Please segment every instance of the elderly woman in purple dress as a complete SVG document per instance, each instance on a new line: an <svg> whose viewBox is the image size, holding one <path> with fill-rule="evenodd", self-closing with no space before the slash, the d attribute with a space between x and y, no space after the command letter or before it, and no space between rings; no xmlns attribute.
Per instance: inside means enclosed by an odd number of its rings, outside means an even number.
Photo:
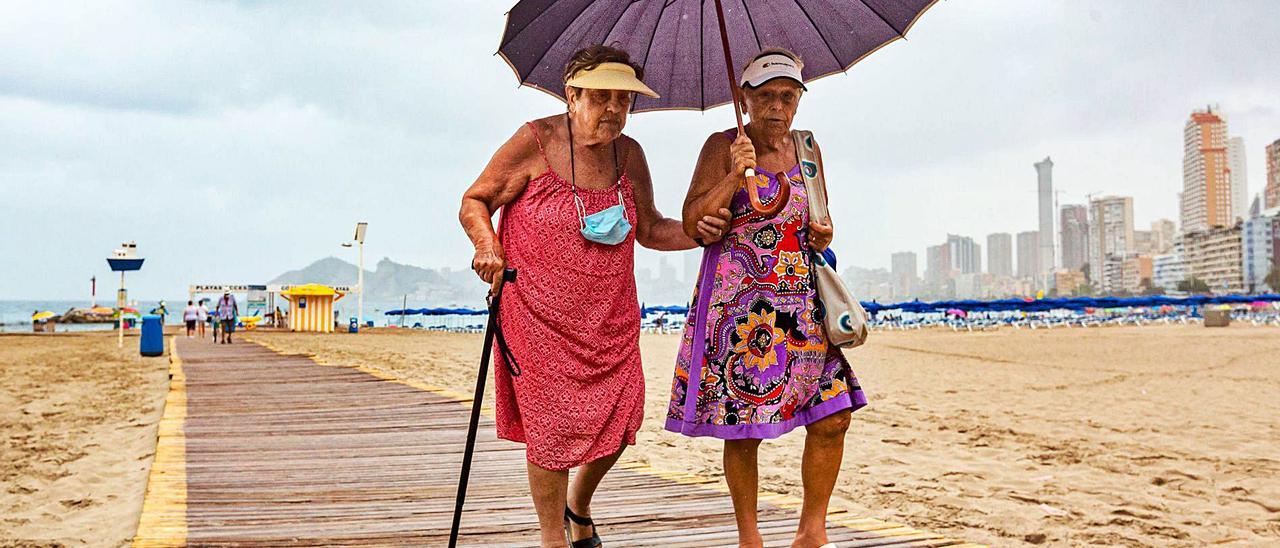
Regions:
<svg viewBox="0 0 1280 548"><path fill-rule="evenodd" d="M825 528L826 511L839 471L851 412L867 402L843 354L829 343L822 324L822 307L809 274L810 253L825 250L834 235L829 219L809 219L806 189L790 127L804 91L799 57L784 50L766 50L757 55L743 72L741 87L750 121L742 135L735 129L709 136L701 152L684 206L685 232L694 236L699 218L726 206L732 211L731 227L724 239L705 248L700 274L677 361L666 428L689 436L710 436L724 439L724 470L737 518L739 546L761 546L762 540L757 527L757 449L762 440L780 436L802 425L807 431L801 467L805 498L793 547L829 546ZM743 172L750 167L759 174L744 181Z"/></svg>

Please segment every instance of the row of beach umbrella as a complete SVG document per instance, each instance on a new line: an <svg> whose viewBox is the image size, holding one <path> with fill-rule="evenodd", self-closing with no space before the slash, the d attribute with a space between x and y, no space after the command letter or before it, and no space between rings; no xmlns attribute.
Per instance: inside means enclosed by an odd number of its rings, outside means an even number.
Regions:
<svg viewBox="0 0 1280 548"><path fill-rule="evenodd" d="M896 311L904 313L945 313L953 315L962 315L974 312L1004 312L1008 311L1043 312L1058 310L1082 311L1103 309L1146 308L1169 306L1198 307L1209 305L1240 305L1265 306L1271 303L1280 302L1280 294L1263 294L1259 295L1234 295L1178 297L1162 296L1120 297L1086 297L1031 299L1016 298L993 300L947 300L926 302L917 300L886 304L865 300L862 305L871 314L889 311ZM486 309L454 308L407 308L384 312L389 316L413 315L442 316L450 315L477 316L489 314ZM663 312L671 314L687 314L690 309L686 306L676 305L642 306L642 316Z"/></svg>

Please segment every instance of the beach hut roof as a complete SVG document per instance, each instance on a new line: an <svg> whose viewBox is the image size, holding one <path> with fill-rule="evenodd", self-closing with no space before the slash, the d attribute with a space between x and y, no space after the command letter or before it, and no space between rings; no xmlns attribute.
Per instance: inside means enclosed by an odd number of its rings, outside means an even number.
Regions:
<svg viewBox="0 0 1280 548"><path fill-rule="evenodd" d="M332 287L320 284L305 284L303 285L293 286L280 294L286 296L331 296L335 295L340 299L344 294L338 291Z"/></svg>

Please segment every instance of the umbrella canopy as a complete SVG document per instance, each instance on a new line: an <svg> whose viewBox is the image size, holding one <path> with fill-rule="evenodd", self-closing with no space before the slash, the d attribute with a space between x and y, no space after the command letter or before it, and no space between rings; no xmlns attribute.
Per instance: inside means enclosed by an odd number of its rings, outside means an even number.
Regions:
<svg viewBox="0 0 1280 548"><path fill-rule="evenodd" d="M563 70L572 55L580 49L601 43L626 50L645 71L644 82L662 96L658 99L637 96L632 108L634 112L675 109L705 110L731 101L731 84L728 79L715 2L700 0L522 0L509 11L499 53L516 73L521 83L564 99ZM762 0L722 0L724 19L734 64L742 64L765 47L786 47L804 59L803 77L807 81L842 72L872 52L904 36L921 15L938 0L796 0L785 2Z"/></svg>
<svg viewBox="0 0 1280 548"><path fill-rule="evenodd" d="M34 321L44 321L57 315L51 311L42 311L36 313L32 315L31 320Z"/></svg>

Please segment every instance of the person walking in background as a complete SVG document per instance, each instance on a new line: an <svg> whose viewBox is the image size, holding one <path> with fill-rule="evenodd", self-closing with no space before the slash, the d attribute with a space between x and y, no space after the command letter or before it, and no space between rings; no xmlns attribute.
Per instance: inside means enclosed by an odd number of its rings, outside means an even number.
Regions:
<svg viewBox="0 0 1280 548"><path fill-rule="evenodd" d="M167 318L167 313L168 313L165 301L160 300L157 307L153 308L150 312L152 314L159 315L161 318L161 326L164 326Z"/></svg>
<svg viewBox="0 0 1280 548"><path fill-rule="evenodd" d="M183 319L186 329L186 334L187 338L192 338L196 329L196 325L199 321L199 309L194 303L194 301L189 300L187 307L184 308L183 313Z"/></svg>
<svg viewBox="0 0 1280 548"><path fill-rule="evenodd" d="M805 89L801 77L802 61L793 53L775 48L759 53L743 71L741 89L750 121L741 135L736 128L711 135L703 146L684 205L685 233L693 237L701 216L728 206L732 213L731 229L720 242L707 246L676 363L666 429L689 436L710 436L724 440L723 466L737 521L739 546L755 547L763 545L757 522L758 469L756 452L762 440L778 437L800 426L807 428L804 449L800 461L804 498L793 547L826 547L826 511L840 469L851 412L867 404L865 396L842 351L830 344L822 322L823 310L810 274L812 255L824 252L834 237L830 219L809 218L809 190L802 175L797 145L806 146L790 127ZM821 150L814 145L818 165L807 167L821 174ZM751 167L758 175L744 182L744 171Z"/></svg>
<svg viewBox="0 0 1280 548"><path fill-rule="evenodd" d="M233 295L227 290L218 302L216 308L222 331L222 343L227 344L231 344L231 336L234 331L235 325L238 318L238 308L237 303Z"/></svg>
<svg viewBox="0 0 1280 548"><path fill-rule="evenodd" d="M221 323L218 317L217 309L215 304L215 308L209 313L209 322L211 325L212 336L213 342L217 343L219 339Z"/></svg>
<svg viewBox="0 0 1280 548"><path fill-rule="evenodd" d="M201 298L198 302L197 312L198 312L197 318L198 326L198 338L203 339L206 335L206 324L209 320L209 311L205 304L206 300Z"/></svg>

